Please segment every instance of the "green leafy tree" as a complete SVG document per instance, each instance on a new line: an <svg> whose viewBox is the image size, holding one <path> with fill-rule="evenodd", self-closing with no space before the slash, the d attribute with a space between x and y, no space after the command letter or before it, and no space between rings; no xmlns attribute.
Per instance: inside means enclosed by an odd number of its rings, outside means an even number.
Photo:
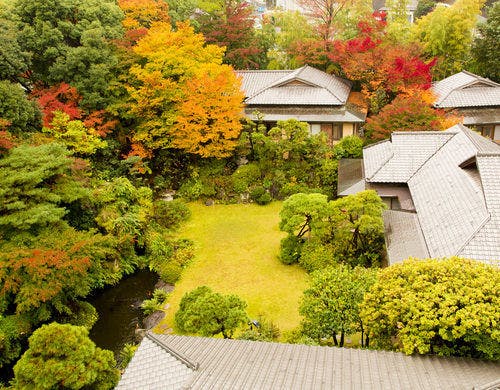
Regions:
<svg viewBox="0 0 500 390"><path fill-rule="evenodd" d="M500 83L500 65L498 59L498 54L500 51L500 2L495 2L488 10L488 18L485 23L479 24L477 28L478 33L473 41L472 50L472 70L476 73Z"/></svg>
<svg viewBox="0 0 500 390"><path fill-rule="evenodd" d="M363 157L363 140L359 137L355 135L351 135L342 138L339 142L334 145L333 150L333 154L336 159L347 158L351 158L358 159Z"/></svg>
<svg viewBox="0 0 500 390"><path fill-rule="evenodd" d="M0 124L0 130L3 126L11 133L17 135L25 134L39 129L41 124L41 114L39 109L35 102L28 100L24 91L20 85L9 81L4 80L0 82L0 122L4 120L4 125Z"/></svg>
<svg viewBox="0 0 500 390"><path fill-rule="evenodd" d="M4 3L0 3L0 30L2 33L0 36L0 80L8 80L15 83L20 83L27 88L26 78L22 76L28 71L30 63L31 55L22 49L18 39L18 28L13 18L11 7Z"/></svg>
<svg viewBox="0 0 500 390"><path fill-rule="evenodd" d="M432 11L436 6L437 1L435 0L419 0L414 15L415 19L418 19L426 15Z"/></svg>
<svg viewBox="0 0 500 390"><path fill-rule="evenodd" d="M247 322L247 316L245 311L247 304L235 295L224 295L214 292L208 286L201 286L190 292L185 294L181 300L179 309L175 315L175 321L178 328L183 332L198 333L205 336L212 336L222 333L224 338L231 338L235 330L241 325Z"/></svg>
<svg viewBox="0 0 500 390"><path fill-rule="evenodd" d="M337 260L347 263L351 265L376 266L380 265L384 246L384 232L382 216L382 212L385 206L381 199L374 190L366 190L353 195L343 197L331 202L332 207L328 225L329 229L322 238L324 242L330 243L334 249L334 255Z"/></svg>
<svg viewBox="0 0 500 390"><path fill-rule="evenodd" d="M480 13L481 8L485 1L483 0L459 0L449 7L441 5L436 7L433 11L419 19L413 26L411 32L411 39L422 44L424 54L429 58L437 57L438 61L434 69L435 78L441 79L462 70L469 56L473 37L473 29L477 22L477 17Z"/></svg>
<svg viewBox="0 0 500 390"><path fill-rule="evenodd" d="M65 206L85 196L86 191L71 173L76 170L74 165L75 161L68 156L68 151L61 145L52 143L38 146L20 146L12 149L4 158L0 159L0 232L4 234L4 238L20 231L36 231L37 229L60 223L67 212Z"/></svg>
<svg viewBox="0 0 500 390"><path fill-rule="evenodd" d="M101 108L105 102L108 84L112 77L111 71L117 60L112 50L110 40L120 38L123 33L121 23L124 15L114 0L105 0L97 2L92 0L48 0L43 2L32 0L17 0L13 11L19 22L19 33L17 41L24 52L30 53L31 57L30 75L31 83L40 82L51 85L64 81L77 88L83 96L83 104L92 108Z"/></svg>
<svg viewBox="0 0 500 390"><path fill-rule="evenodd" d="M409 36L410 24L407 13L407 7L409 4L409 0L387 0L384 5L390 10L387 14L387 24L386 31L389 39L395 42L406 42Z"/></svg>
<svg viewBox="0 0 500 390"><path fill-rule="evenodd" d="M191 19L191 17L195 14L198 4L199 0L165 0L168 4L169 8L169 13L172 25L175 26L179 22L183 22ZM196 19L193 19L194 24L196 27Z"/></svg>
<svg viewBox="0 0 500 390"><path fill-rule="evenodd" d="M315 193L309 194L298 193L291 196L284 202L280 214L281 221L279 226L281 230L295 236L299 239L305 237L310 238L313 231L317 232L317 230L324 227L325 219L329 214L327 196L322 194Z"/></svg>
<svg viewBox="0 0 500 390"><path fill-rule="evenodd" d="M94 128L85 126L83 122L79 120L71 120L69 115L60 111L56 111L50 127L44 127L43 131L51 135L55 141L64 145L76 156L88 156L94 154L99 149L105 148L107 144L104 140L102 140Z"/></svg>
<svg viewBox="0 0 500 390"><path fill-rule="evenodd" d="M0 369L5 365L14 361L21 355L23 341L31 328L30 322L25 316L11 315L0 315Z"/></svg>
<svg viewBox="0 0 500 390"><path fill-rule="evenodd" d="M14 367L15 376L13 381L15 388L48 389L62 388L73 389L89 388L98 389L111 389L118 383L119 373L115 367L116 363L111 351L104 350L95 346L88 336L88 330L84 327L79 327L66 324L51 323L36 330L29 339L29 347Z"/></svg>
<svg viewBox="0 0 500 390"><path fill-rule="evenodd" d="M317 194L295 194L286 200L280 213L281 220L280 229L289 233L288 237L282 240L281 251L281 257L287 264L300 260L302 246L307 239L312 245L320 245L327 246L333 260L346 263L351 265L376 266L380 264L384 243L382 212L385 206L375 191L369 190L328 202L325 195ZM309 251L315 249L309 247Z"/></svg>
<svg viewBox="0 0 500 390"><path fill-rule="evenodd" d="M264 31L269 31L268 33L271 37L273 44L269 49L267 54L270 60L268 67L270 69L293 69L298 68L300 64L295 57L293 53L293 49L296 44L301 41L311 39L315 36L313 26L308 22L306 17L297 11L275 11L270 17L264 20L264 27ZM265 30L268 26L273 29Z"/></svg>
<svg viewBox="0 0 500 390"><path fill-rule="evenodd" d="M310 287L305 290L299 313L305 316L302 325L304 333L315 340L328 339L332 338L335 346L343 347L346 334L351 334L357 331L361 331L363 345L364 341L363 333L364 329L359 313L359 307L365 294L376 280L376 271L359 267L352 269L347 265L338 264L312 273ZM340 333L340 339L336 338Z"/></svg>
<svg viewBox="0 0 500 390"><path fill-rule="evenodd" d="M381 348L402 351L408 354L425 354L429 353L447 356L466 356L496 360L500 359L500 310L500 271L496 268L479 262L452 257L445 259L429 259L425 260L411 259L381 270L377 282L366 296L362 305L361 317L375 346Z"/></svg>

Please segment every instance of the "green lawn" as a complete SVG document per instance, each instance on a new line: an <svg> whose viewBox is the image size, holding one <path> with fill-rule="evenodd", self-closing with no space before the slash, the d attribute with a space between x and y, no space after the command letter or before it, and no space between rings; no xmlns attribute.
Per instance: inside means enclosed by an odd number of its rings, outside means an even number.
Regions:
<svg viewBox="0 0 500 390"><path fill-rule="evenodd" d="M307 276L304 270L297 266L288 266L281 264L277 257L280 239L284 236L278 227L281 202L274 202L266 207L252 204L242 205L221 205L207 206L197 203L189 204L193 216L181 229L179 236L189 238L195 242L196 250L195 259L184 271L169 300L170 306L166 318L159 328L173 327L173 316L183 295L200 285L207 285L215 291L223 293L234 293L247 302L248 306L247 311L250 318L256 318L260 315L276 324L282 332L290 330L298 326L300 321L298 310L299 301L306 286Z"/></svg>

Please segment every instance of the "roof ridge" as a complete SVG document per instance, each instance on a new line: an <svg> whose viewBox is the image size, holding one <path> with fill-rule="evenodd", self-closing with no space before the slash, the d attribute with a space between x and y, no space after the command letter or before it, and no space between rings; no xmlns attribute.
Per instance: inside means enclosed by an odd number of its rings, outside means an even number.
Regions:
<svg viewBox="0 0 500 390"><path fill-rule="evenodd" d="M363 147L363 149L367 149L374 146L379 145L386 142L390 142L390 139L384 139L379 141L378 141L367 145Z"/></svg>
<svg viewBox="0 0 500 390"><path fill-rule="evenodd" d="M458 133L452 132L447 133L443 132L440 132L451 136L438 148L420 165L418 169L416 169L414 173L408 178L407 183L416 175L429 160L433 157ZM424 239L425 241L425 237L424 235Z"/></svg>
<svg viewBox="0 0 500 390"><path fill-rule="evenodd" d="M161 340L153 333L147 330L146 337L152 341L167 352L189 368L190 368L196 371L199 367L199 362L194 363L186 357L180 353L174 350Z"/></svg>
<svg viewBox="0 0 500 390"><path fill-rule="evenodd" d="M394 152L392 150L392 146L391 149L391 153L390 157L386 159L374 173L368 178L366 178L366 179L370 180L375 177L376 174L394 157ZM391 143L392 145L392 142Z"/></svg>
<svg viewBox="0 0 500 390"><path fill-rule="evenodd" d="M500 86L500 84L488 78L483 77L466 70L462 70L462 72L470 76L471 76L475 77L477 81L485 81L488 83L498 86Z"/></svg>
<svg viewBox="0 0 500 390"><path fill-rule="evenodd" d="M439 130L427 131L423 130L425 131L396 131L392 132L392 134L399 135L447 135L451 133L451 132L446 133L445 131Z"/></svg>
<svg viewBox="0 0 500 390"><path fill-rule="evenodd" d="M460 131L467 137L476 149L476 155L483 149L483 145L480 144L480 140L482 142L487 142L489 146L490 144L494 145L498 147L498 153L500 153L500 147L494 142L489 140L481 135L477 133L465 126L459 123L455 126L459 126Z"/></svg>
<svg viewBox="0 0 500 390"><path fill-rule="evenodd" d="M305 66L292 70L287 70L288 73L284 75L272 83L263 87L252 95L247 97L245 100L249 100L254 98L265 91L274 87L279 86L287 81L287 79L292 79L298 75L305 67ZM307 84L311 85L310 83Z"/></svg>
<svg viewBox="0 0 500 390"><path fill-rule="evenodd" d="M457 257L473 239L482 229L491 219L491 215L488 211L487 214L483 221L479 224L477 229L473 231L470 235L465 241L459 248L456 253ZM486 210L488 210L486 203L486 199L485 202ZM484 192L482 192L483 194L483 199L484 197Z"/></svg>

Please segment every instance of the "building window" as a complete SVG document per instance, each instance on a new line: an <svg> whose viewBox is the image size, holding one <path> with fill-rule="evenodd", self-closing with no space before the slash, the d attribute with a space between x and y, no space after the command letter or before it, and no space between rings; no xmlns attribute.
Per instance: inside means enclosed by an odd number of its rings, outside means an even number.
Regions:
<svg viewBox="0 0 500 390"><path fill-rule="evenodd" d="M476 131L480 132L483 136L493 140L494 138L495 140L495 125L491 124L487 124L489 125L479 125L475 127L476 129Z"/></svg>
<svg viewBox="0 0 500 390"><path fill-rule="evenodd" d="M342 137L342 130L343 126L342 123L333 123L332 132L332 139L335 140L340 140Z"/></svg>
<svg viewBox="0 0 500 390"><path fill-rule="evenodd" d="M384 197L382 196L381 198L384 204L391 210L401 210L401 205L398 198L396 197Z"/></svg>
<svg viewBox="0 0 500 390"><path fill-rule="evenodd" d="M311 124L310 125L310 131L311 135L316 135L320 133L321 131L321 124L317 123L313 123Z"/></svg>

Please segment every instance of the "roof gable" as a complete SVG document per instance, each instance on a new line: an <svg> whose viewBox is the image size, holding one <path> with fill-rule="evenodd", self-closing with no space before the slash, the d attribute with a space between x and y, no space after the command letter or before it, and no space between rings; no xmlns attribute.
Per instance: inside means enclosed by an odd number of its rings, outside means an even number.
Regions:
<svg viewBox="0 0 500 390"><path fill-rule="evenodd" d="M347 102L352 84L348 81L306 65L298 69L291 71L247 71L237 72L242 78L242 87L245 92L246 99L245 103L248 105L319 105L338 106L343 105Z"/></svg>
<svg viewBox="0 0 500 390"><path fill-rule="evenodd" d="M466 71L463 71L446 78L433 84L432 88L437 97L435 104L436 107L451 108L489 106L500 106L500 85L488 79L476 75Z"/></svg>

